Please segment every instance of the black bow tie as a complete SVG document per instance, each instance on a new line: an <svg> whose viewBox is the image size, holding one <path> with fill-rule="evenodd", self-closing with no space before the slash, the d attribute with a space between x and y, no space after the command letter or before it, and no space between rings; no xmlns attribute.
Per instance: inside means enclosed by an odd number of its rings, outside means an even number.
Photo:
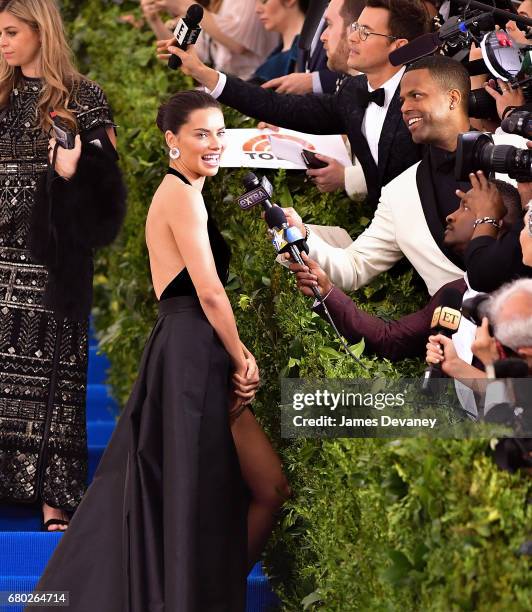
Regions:
<svg viewBox="0 0 532 612"><path fill-rule="evenodd" d="M382 87L371 92L367 90L362 89L358 91L358 103L361 107L366 108L370 102L373 102L381 107L384 106L385 98L385 91Z"/></svg>

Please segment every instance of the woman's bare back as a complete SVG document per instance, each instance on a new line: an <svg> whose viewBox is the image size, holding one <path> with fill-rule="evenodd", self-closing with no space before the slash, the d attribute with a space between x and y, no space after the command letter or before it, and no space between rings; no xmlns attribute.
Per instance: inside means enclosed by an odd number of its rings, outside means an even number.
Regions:
<svg viewBox="0 0 532 612"><path fill-rule="evenodd" d="M185 264L172 231L170 215L175 218L179 216L179 209L183 202L190 199L192 187L184 184L177 178L171 175L167 175L160 184L152 200L147 216L145 230L145 237L149 255L152 282L157 299L159 299L166 286L184 269Z"/></svg>

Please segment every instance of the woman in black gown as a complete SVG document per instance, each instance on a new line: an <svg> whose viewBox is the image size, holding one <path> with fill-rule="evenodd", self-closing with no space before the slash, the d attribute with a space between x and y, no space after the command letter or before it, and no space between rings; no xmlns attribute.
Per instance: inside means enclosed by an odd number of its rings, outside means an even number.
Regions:
<svg viewBox="0 0 532 612"><path fill-rule="evenodd" d="M154 197L147 217L146 238L155 293L160 297L158 320L145 347L135 387L88 491L38 585L37 591L69 591L71 609L81 612L237 612L245 609L246 574L271 529L273 513L288 492L278 459L246 405L254 396L259 374L253 357L240 341L232 310L223 286L227 276L230 252L202 200L201 189L206 176L216 174L224 147L224 119L217 101L203 92L178 92L161 108L157 121L170 149L170 167ZM251 545L246 549L248 524Z"/></svg>

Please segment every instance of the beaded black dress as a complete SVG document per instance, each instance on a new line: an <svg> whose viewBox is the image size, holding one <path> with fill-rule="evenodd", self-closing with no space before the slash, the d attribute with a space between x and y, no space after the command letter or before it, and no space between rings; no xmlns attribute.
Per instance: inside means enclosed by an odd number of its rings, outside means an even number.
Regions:
<svg viewBox="0 0 532 612"><path fill-rule="evenodd" d="M46 268L33 262L28 245L28 232L38 178L46 171L48 136L39 126L36 109L42 85L41 80L23 77L11 96L9 105L0 117L0 502L29 502L43 501L53 507L71 511L77 507L86 488L87 454L85 411L87 364L87 321L80 322L57 317L42 303L48 275ZM103 92L96 84L89 81L81 81L73 90L71 107L77 117L80 133L112 123L111 113Z"/></svg>

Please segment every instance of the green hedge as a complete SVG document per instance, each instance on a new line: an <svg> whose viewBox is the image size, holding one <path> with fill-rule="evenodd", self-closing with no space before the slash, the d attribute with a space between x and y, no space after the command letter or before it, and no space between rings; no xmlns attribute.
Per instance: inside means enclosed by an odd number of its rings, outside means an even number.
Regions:
<svg viewBox="0 0 532 612"><path fill-rule="evenodd" d="M309 301L296 292L292 278L275 263L262 221L256 212L243 213L235 204L244 171L224 170L206 184L205 195L233 251L229 291L243 340L255 354L261 368L263 383L254 408L281 455L295 495L286 506L267 553L267 569L286 610L320 609L342 612L354 610L532 610L528 560L514 553L529 534L527 511L528 479L496 470L488 454L488 443L415 439L391 441L376 440L290 441L279 439L279 376L396 377L420 374L422 363L413 359L395 364L362 354L367 373L343 353L328 327L308 309ZM144 216L167 163L163 139L155 126L156 107L169 93L191 85L182 75L170 73L155 60L153 39L149 30L133 28L121 19L128 12L138 17L138 3L88 0L63 2L71 39L82 70L102 85L114 109L119 129L119 155L129 191L129 213L120 238L112 248L100 253L97 262L95 319L102 346L111 359L110 383L119 402L125 402L135 378L142 348L156 315L144 238ZM274 185L276 202L295 206L309 222L341 225L357 236L371 218L371 211L338 195L319 195L300 173L268 172ZM416 309L426 299L420 283L404 263L355 295L366 310L384 317L396 317ZM229 127L252 125L247 119L228 109L225 116Z"/></svg>

